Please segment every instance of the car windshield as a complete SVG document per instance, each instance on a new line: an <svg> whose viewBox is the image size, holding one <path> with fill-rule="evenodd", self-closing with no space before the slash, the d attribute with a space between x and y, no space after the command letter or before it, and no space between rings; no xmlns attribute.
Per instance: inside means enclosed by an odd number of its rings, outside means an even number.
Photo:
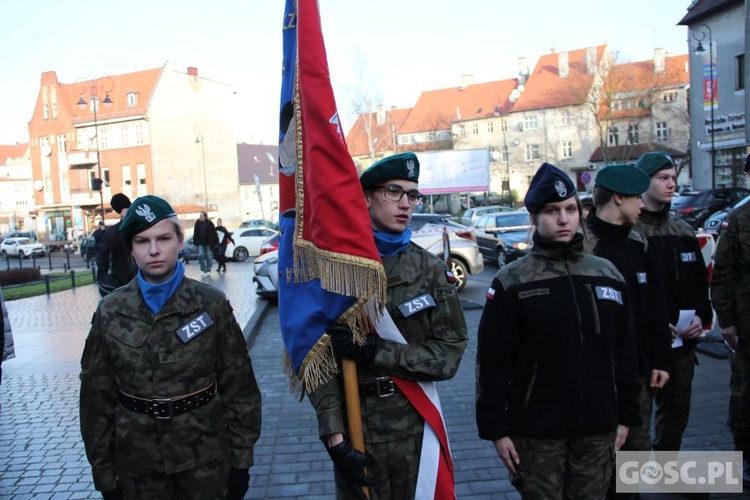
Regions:
<svg viewBox="0 0 750 500"><path fill-rule="evenodd" d="M495 221L496 227L500 228L519 227L525 227L530 225L529 215L526 213L515 213L508 215L501 215L495 216Z"/></svg>
<svg viewBox="0 0 750 500"><path fill-rule="evenodd" d="M681 207L690 206L694 205L698 200L700 196L700 193L686 193L678 196L672 203L672 207L675 208Z"/></svg>
<svg viewBox="0 0 750 500"><path fill-rule="evenodd" d="M32 243L31 239L28 238L18 239L18 243L22 245L28 245Z"/></svg>

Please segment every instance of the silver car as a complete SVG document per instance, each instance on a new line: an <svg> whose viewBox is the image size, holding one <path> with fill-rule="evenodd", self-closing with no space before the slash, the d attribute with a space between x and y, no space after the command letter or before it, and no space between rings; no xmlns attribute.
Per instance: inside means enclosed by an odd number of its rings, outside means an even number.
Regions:
<svg viewBox="0 0 750 500"><path fill-rule="evenodd" d="M256 286L256 293L263 298L275 300L278 296L278 251L274 250L263 254L256 258L253 264L254 273L253 282Z"/></svg>

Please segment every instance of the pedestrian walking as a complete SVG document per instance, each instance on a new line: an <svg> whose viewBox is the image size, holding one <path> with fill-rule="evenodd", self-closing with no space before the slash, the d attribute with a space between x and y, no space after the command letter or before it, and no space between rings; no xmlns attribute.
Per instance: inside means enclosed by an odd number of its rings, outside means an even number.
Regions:
<svg viewBox="0 0 750 500"><path fill-rule="evenodd" d="M337 357L356 361L366 455L353 449L345 423L344 393L341 378L335 378L308 394L318 416L320 436L335 466L337 498L364 498L361 486L369 486L370 499L388 499L419 498L417 487L420 467L426 459L421 455L435 450L423 445L425 419L401 388L399 378L416 382L452 379L458 369L468 339L465 319L452 278L442 260L410 242L411 232L409 223L416 207L421 204L423 196L418 190L419 162L414 153L401 153L384 158L367 169L360 177L374 233L375 242L387 275L387 309L401 342L369 334L362 345L352 342L353 333L347 326L337 323L326 329ZM430 454L429 461L438 458Z"/></svg>
<svg viewBox="0 0 750 500"><path fill-rule="evenodd" d="M100 277L108 272L108 249L106 235L107 235L106 226L103 220L98 222L98 228L92 233L95 243L95 247L96 267Z"/></svg>
<svg viewBox="0 0 750 500"><path fill-rule="evenodd" d="M659 281L663 284L673 342L671 371L669 383L655 394L655 404L653 449L657 451L680 451L682 436L689 418L694 367L697 361L695 350L700 335L704 327L709 327L712 320L712 311L708 296L707 271L694 230L685 222L674 218L670 213L670 207L676 185L676 171L673 161L667 153L659 151L643 154L635 164L650 177L649 188L641 196L644 205L634 229L647 239L649 252L654 252ZM689 327L679 332L676 327L681 311L695 311Z"/></svg>
<svg viewBox="0 0 750 500"><path fill-rule="evenodd" d="M187 278L177 256L185 235L172 207L164 199L149 195L136 199L120 226L124 243L140 268L136 279L102 299L94 315L81 362L80 420L81 430L96 489L106 498L147 499L182 498L241 499L248 488L249 469L253 464L253 449L260 433L261 399L244 339L225 295L218 289Z"/></svg>
<svg viewBox="0 0 750 500"><path fill-rule="evenodd" d="M219 242L216 254L216 259L218 263L217 272L226 272L226 250L229 242L234 243L231 237L232 233L227 230L223 225L221 217L217 221L216 229Z"/></svg>
<svg viewBox="0 0 750 500"><path fill-rule="evenodd" d="M476 419L480 438L493 441L497 453L510 473L511 481L524 498L602 498L607 490L614 465L614 453L625 442L630 428L641 424L638 410L637 359L627 300L627 286L621 274L611 262L584 252L582 208L574 185L566 173L545 162L535 174L524 200L534 227L531 253L499 269L491 284L478 329Z"/></svg>
<svg viewBox="0 0 750 500"><path fill-rule="evenodd" d="M102 298L114 290L130 282L136 276L137 267L131 256L130 252L123 243L120 231L122 221L131 205L130 199L122 193L118 193L112 196L110 203L113 210L120 215L120 221L107 229L106 236L107 256L104 260L106 264L99 273L99 290Z"/></svg>
<svg viewBox="0 0 750 500"><path fill-rule="evenodd" d="M730 362L731 370L729 412L728 423L734 439L735 450L743 452L743 479L745 486L750 487L750 347L748 343L750 339L750 205L746 204L729 213L722 225L721 235L718 240L714 258L714 268L711 289L711 297L721 332L730 351ZM750 180L750 154L745 160L745 172Z"/></svg>
<svg viewBox="0 0 750 500"><path fill-rule="evenodd" d="M216 229L213 223L208 217L206 212L202 211L198 219L194 225L193 240L198 250L199 262L203 276L210 276L210 273L214 256L213 249L218 246L219 241Z"/></svg>

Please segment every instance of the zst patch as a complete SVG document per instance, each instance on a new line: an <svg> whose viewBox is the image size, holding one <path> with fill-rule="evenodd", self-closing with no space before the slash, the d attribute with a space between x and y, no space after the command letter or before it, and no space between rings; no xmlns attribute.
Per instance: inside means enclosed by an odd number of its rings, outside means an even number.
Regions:
<svg viewBox="0 0 750 500"><path fill-rule="evenodd" d="M207 312L204 311L199 315L177 329L176 333L180 339L185 344L207 330L210 327L214 325L214 321Z"/></svg>
<svg viewBox="0 0 750 500"><path fill-rule="evenodd" d="M696 253L694 252L684 252L680 254L681 261L684 263L689 262L697 262Z"/></svg>
<svg viewBox="0 0 750 500"><path fill-rule="evenodd" d="M411 299L398 306L399 310L404 317L408 317L424 309L428 308L435 307L436 303L433 297L429 294L425 294Z"/></svg>
<svg viewBox="0 0 750 500"><path fill-rule="evenodd" d="M597 298L601 300L607 300L616 302L621 305L623 304L622 292L611 287L601 286L596 286L595 289Z"/></svg>

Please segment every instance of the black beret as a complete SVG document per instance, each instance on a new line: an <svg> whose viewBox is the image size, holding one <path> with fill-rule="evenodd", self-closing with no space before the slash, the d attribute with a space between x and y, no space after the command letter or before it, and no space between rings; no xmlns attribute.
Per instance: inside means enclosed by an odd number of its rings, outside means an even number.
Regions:
<svg viewBox="0 0 750 500"><path fill-rule="evenodd" d="M537 213L546 203L563 201L575 195L577 191L575 186L570 177L557 167L548 163L543 163L536 172L524 199L524 203L529 213Z"/></svg>
<svg viewBox="0 0 750 500"><path fill-rule="evenodd" d="M127 248L131 248L131 243L134 236L143 231L149 228L161 220L177 214L166 200L152 195L146 195L136 199L128 210L119 227L123 242Z"/></svg>
<svg viewBox="0 0 750 500"><path fill-rule="evenodd" d="M389 180L400 179L418 182L420 165L417 156L411 152L405 152L392 155L382 159L372 165L361 174L360 181L362 187L366 189L378 186L381 183Z"/></svg>
<svg viewBox="0 0 750 500"><path fill-rule="evenodd" d="M674 163L669 154L663 151L644 153L636 162L635 166L645 172L650 177L660 170L666 169L674 167Z"/></svg>
<svg viewBox="0 0 750 500"><path fill-rule="evenodd" d="M110 204L113 210L119 214L121 214L122 210L131 206L131 202L129 198L125 195L121 193L116 193L118 194L113 195L111 199Z"/></svg>
<svg viewBox="0 0 750 500"><path fill-rule="evenodd" d="M614 193L629 196L639 195L648 190L650 183L650 177L643 171L630 164L613 164L605 167L600 170L595 180L595 185L603 187Z"/></svg>

